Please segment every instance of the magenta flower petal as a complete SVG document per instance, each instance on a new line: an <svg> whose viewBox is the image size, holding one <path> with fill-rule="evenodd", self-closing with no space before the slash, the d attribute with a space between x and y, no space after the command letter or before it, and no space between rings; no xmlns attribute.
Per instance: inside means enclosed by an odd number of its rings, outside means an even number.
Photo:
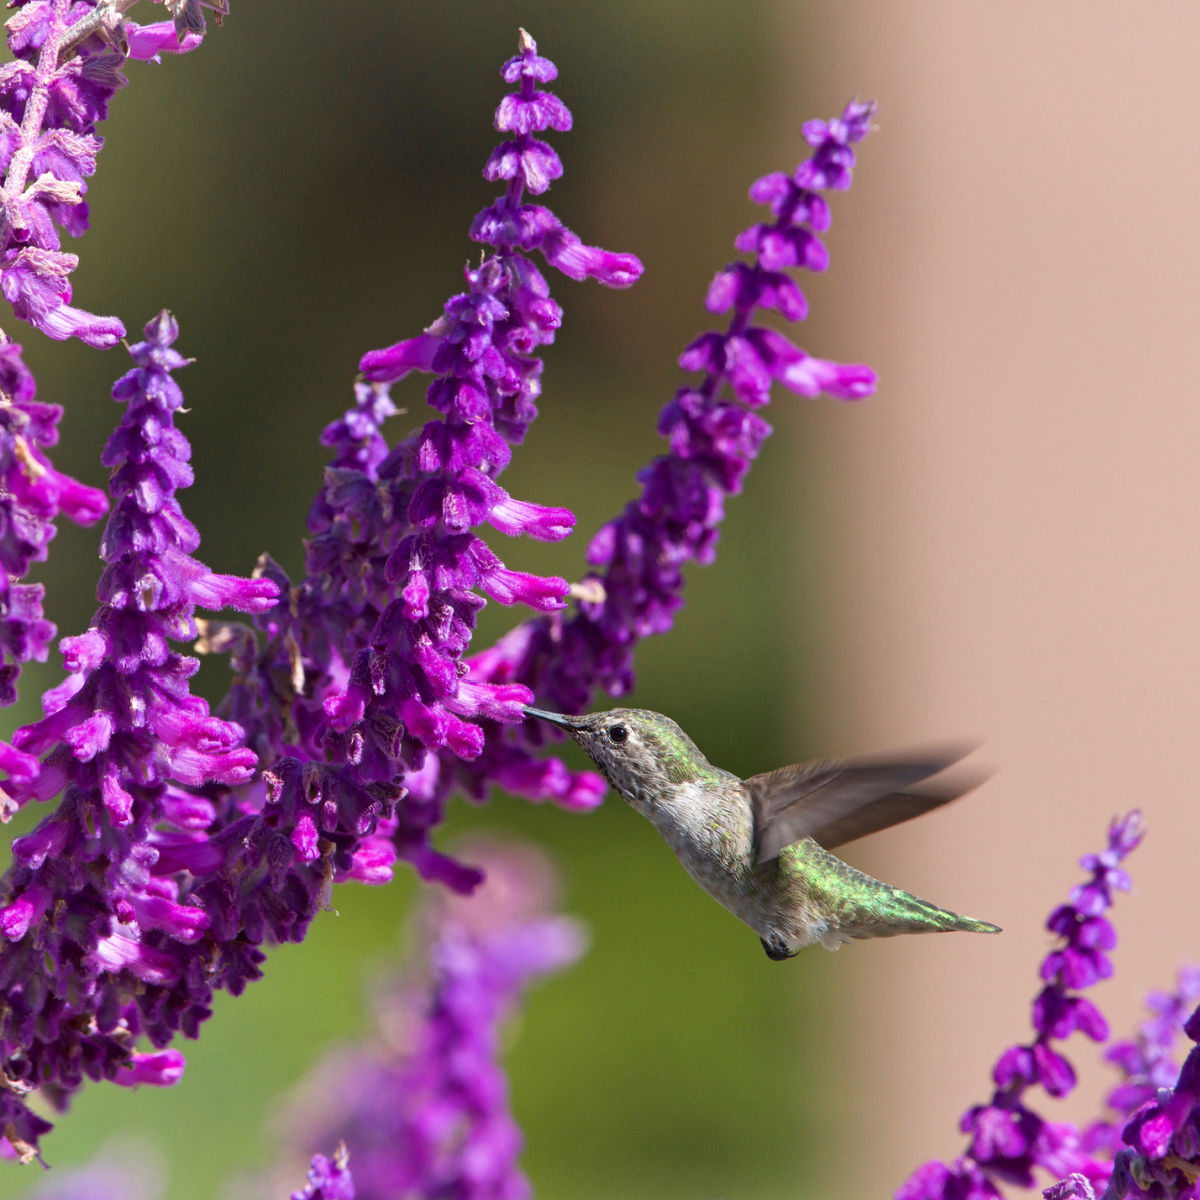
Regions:
<svg viewBox="0 0 1200 1200"><path fill-rule="evenodd" d="M153 1053L136 1053L132 1055L129 1065L119 1068L112 1081L121 1086L134 1087L145 1085L160 1087L171 1087L177 1085L182 1079L186 1064L184 1057L179 1051L169 1050Z"/></svg>

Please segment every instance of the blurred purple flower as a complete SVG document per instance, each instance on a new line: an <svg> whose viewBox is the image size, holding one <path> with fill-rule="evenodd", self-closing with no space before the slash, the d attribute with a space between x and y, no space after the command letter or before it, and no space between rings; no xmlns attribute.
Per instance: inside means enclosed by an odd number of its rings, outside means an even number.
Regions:
<svg viewBox="0 0 1200 1200"><path fill-rule="evenodd" d="M308 1173L306 1187L292 1193L291 1200L355 1200L356 1192L349 1166L347 1149L340 1143L332 1159L320 1153L313 1155Z"/></svg>
<svg viewBox="0 0 1200 1200"><path fill-rule="evenodd" d="M142 1145L111 1145L85 1165L63 1167L44 1174L41 1181L28 1193L22 1193L24 1200L157 1200L164 1195L161 1164L157 1154Z"/></svg>
<svg viewBox="0 0 1200 1200"><path fill-rule="evenodd" d="M573 922L547 912L554 899L554 878L545 859L530 847L480 843L470 853L486 869L486 880L469 899L449 893L434 894L420 918L429 965L429 978L411 974L389 985L377 1003L382 1040L337 1054L318 1068L283 1121L290 1143L301 1148L340 1139L350 1152L358 1200L390 1200L394 1197L455 1197L459 1200L518 1200L531 1194L517 1163L523 1140L509 1109L507 1084L500 1063L500 1031L532 981L574 963L583 949L583 935Z"/></svg>
<svg viewBox="0 0 1200 1200"><path fill-rule="evenodd" d="M249 781L256 762L238 727L210 716L205 701L190 695L188 682L198 663L168 648L171 641L195 636L194 608L232 606L251 613L275 603L275 584L212 573L191 555L200 541L174 495L192 482L189 445L173 423L184 398L171 373L187 363L172 347L178 327L164 311L130 352L136 365L112 390L125 411L101 458L110 469L113 509L99 548L106 566L97 591L101 604L87 633L60 642L69 676L44 696L45 718L18 730L13 740L18 751L42 758L34 778L9 784L14 804L63 796L57 810L13 845L14 864L0 883L0 1029L7 1141L23 1158L33 1155L46 1123L26 1110L20 1097L36 1086L61 1109L85 1076L127 1084L173 1085L182 1071L182 1054L164 1048L181 1023L191 1029L189 1006L207 1003L208 949L201 943L211 918L179 892L180 842L196 847L214 813L210 802L181 789ZM133 1050L141 1034L161 1050L147 1055Z"/></svg>
<svg viewBox="0 0 1200 1200"><path fill-rule="evenodd" d="M54 339L77 337L93 347L112 347L126 332L116 317L100 317L72 306L70 276L79 258L61 250L60 228L75 238L84 234L88 224L88 207L83 199L102 144L95 127L107 117L108 101L127 81L120 69L127 57L152 58L165 48L162 34L173 29L170 23L142 28L123 20L110 4L98 5L91 0L11 0L18 12L7 22L9 46L15 59L0 68L0 290L18 316ZM200 43L195 35L170 48L185 52ZM91 35L78 40L85 26Z"/></svg>
<svg viewBox="0 0 1200 1200"><path fill-rule="evenodd" d="M1106 850L1079 860L1091 878L1071 891L1071 902L1054 909L1045 926L1064 941L1044 958L1040 971L1044 986L1032 1005L1032 1022L1037 1035L1031 1043L1012 1046L999 1057L993 1070L995 1090L989 1103L973 1107L963 1114L959 1128L971 1138L964 1155L951 1166L936 1162L924 1163L895 1193L897 1200L952 1200L964 1196L999 1196L999 1181L1032 1187L1035 1167L1060 1177L1076 1174L1095 1183L1107 1180L1110 1164L1090 1156L1078 1127L1068 1122L1049 1122L1026 1103L1026 1093L1036 1084L1056 1099L1075 1087L1075 1070L1054 1044L1079 1031L1098 1043L1108 1039L1108 1024L1097 1008L1077 991L1113 973L1107 952L1116 946L1116 933L1102 914L1112 905L1114 890L1128 890L1130 880L1120 864L1145 836L1141 814L1136 810L1110 824Z"/></svg>

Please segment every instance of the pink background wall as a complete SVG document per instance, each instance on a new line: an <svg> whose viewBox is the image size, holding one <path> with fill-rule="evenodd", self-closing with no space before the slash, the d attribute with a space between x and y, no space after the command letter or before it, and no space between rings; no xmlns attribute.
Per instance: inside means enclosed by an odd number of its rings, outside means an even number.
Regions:
<svg viewBox="0 0 1200 1200"><path fill-rule="evenodd" d="M1195 749L1200 718L1200 381L1197 291L1200 273L1200 7L1179 3L842 3L828 6L827 58L820 75L795 80L803 96L877 97L879 132L864 144L854 191L836 204L832 271L813 306L837 312L836 348L879 369L880 394L852 412L826 407L803 418L825 495L826 555L836 601L820 630L797 630L796 653L811 661L830 702L826 738L835 750L881 748L963 733L987 739L978 757L999 769L981 790L954 810L852 848L853 861L938 902L1005 925L1003 937L905 939L848 949L821 976L846 989L854 1058L829 1058L829 1092L879 1154L847 1159L833 1149L829 1171L844 1195L887 1194L923 1159L959 1152L958 1114L987 1095L994 1055L1027 1032L1037 962L1050 942L1040 922L1080 876L1075 858L1100 846L1107 819L1136 805L1145 809L1151 834L1131 863L1137 894L1118 903L1117 977L1095 995L1119 1032L1136 1020L1143 990L1169 983L1181 961L1200 958L1196 916L1200 811ZM1070 1045L1089 1098L1060 1108L1083 1117L1108 1077L1079 1035ZM777 4L781 58L800 33L796 5Z"/></svg>

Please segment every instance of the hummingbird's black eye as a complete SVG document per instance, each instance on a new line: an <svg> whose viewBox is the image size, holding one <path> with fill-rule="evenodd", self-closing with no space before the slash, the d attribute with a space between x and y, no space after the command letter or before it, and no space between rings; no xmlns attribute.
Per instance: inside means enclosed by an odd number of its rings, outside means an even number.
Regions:
<svg viewBox="0 0 1200 1200"><path fill-rule="evenodd" d="M625 726L621 724L617 724L608 728L607 732L611 741L618 744L624 743L628 737L628 732Z"/></svg>

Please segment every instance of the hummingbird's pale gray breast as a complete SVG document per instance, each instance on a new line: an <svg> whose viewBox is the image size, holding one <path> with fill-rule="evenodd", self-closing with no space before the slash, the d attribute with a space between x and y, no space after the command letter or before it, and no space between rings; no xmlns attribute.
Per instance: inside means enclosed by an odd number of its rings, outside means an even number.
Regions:
<svg viewBox="0 0 1200 1200"><path fill-rule="evenodd" d="M711 764L674 720L652 711L625 708L573 717L526 707L526 713L566 729L596 763L611 785L656 827L695 882L758 934L769 957L784 959L816 941L833 950L848 939L955 930L999 932L996 926L951 912L859 872L828 851L835 846L911 818L955 799L964 789L925 788L920 794L904 790L945 769L963 755L962 748L887 759L798 764L744 780Z"/></svg>

